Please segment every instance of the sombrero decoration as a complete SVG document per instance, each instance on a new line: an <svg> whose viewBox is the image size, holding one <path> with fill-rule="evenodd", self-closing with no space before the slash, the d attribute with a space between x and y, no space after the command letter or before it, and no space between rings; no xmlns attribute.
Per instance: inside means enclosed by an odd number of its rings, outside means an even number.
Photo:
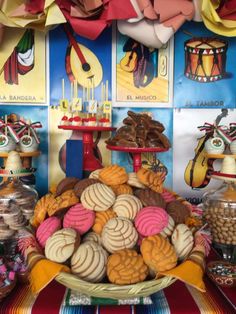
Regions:
<svg viewBox="0 0 236 314"><path fill-rule="evenodd" d="M8 156L5 167L1 167L0 170L0 176L3 177L21 177L30 175L36 170L32 168L29 169L23 168L21 159L19 153L15 151L11 151L8 155Z"/></svg>
<svg viewBox="0 0 236 314"><path fill-rule="evenodd" d="M224 157L220 171L213 171L211 175L211 177L217 179L227 181L236 181L236 165L235 158L229 155L225 157Z"/></svg>

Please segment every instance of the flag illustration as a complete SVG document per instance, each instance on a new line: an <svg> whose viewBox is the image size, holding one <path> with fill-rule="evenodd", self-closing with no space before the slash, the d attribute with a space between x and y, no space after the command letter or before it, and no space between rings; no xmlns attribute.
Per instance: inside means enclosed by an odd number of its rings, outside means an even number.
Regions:
<svg viewBox="0 0 236 314"><path fill-rule="evenodd" d="M26 74L33 69L34 65L34 31L30 29L27 29L17 45L14 49L12 53L9 57L5 63L3 67L4 73L4 78L6 83L9 84L19 84L18 79L18 75L24 75Z"/></svg>

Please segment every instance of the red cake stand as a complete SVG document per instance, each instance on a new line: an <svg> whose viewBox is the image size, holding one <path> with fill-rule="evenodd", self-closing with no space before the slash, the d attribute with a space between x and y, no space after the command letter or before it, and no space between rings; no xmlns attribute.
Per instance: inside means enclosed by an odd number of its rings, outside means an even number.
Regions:
<svg viewBox="0 0 236 314"><path fill-rule="evenodd" d="M83 149L83 170L91 172L92 171L103 167L99 159L95 157L93 149L94 146L93 137L94 132L98 132L113 131L117 129L112 127L89 126L73 126L71 125L67 126L63 126L62 125L58 126L59 129L68 130L72 130L74 134L79 132L82 133Z"/></svg>
<svg viewBox="0 0 236 314"><path fill-rule="evenodd" d="M107 145L106 147L110 150L114 151L118 151L122 152L131 153L133 157L133 171L136 172L142 167L142 158L141 160L142 153L153 152L163 152L168 151L168 149L159 147L151 147L141 148L129 147L115 146Z"/></svg>

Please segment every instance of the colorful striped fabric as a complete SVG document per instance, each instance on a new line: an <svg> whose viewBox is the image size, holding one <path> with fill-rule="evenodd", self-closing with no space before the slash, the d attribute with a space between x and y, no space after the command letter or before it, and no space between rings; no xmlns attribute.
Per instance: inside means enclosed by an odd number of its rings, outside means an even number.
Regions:
<svg viewBox="0 0 236 314"><path fill-rule="evenodd" d="M236 313L235 305L232 304L222 295L220 290L211 282L206 277L205 281L207 289L207 293L202 293L191 287L179 281L177 281L170 286L152 296L153 305L121 305L117 306L113 305L105 306L100 305L80 306L69 306L66 300L68 296L68 292L66 288L54 281L48 286L37 296L33 296L30 291L28 286L18 286L0 305L0 313L9 314L26 314L30 313L35 314L52 314L56 313L65 314L145 314L165 314L169 313L174 314L214 314L231 314Z"/></svg>

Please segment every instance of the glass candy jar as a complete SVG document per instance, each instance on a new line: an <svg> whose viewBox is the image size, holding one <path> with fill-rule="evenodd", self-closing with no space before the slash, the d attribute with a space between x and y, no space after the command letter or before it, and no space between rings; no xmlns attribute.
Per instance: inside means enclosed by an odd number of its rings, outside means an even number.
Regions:
<svg viewBox="0 0 236 314"><path fill-rule="evenodd" d="M236 263L236 184L232 182L225 181L218 189L208 192L203 195L203 199L204 219L208 224L210 228L213 240L213 245L222 256L226 260Z"/></svg>
<svg viewBox="0 0 236 314"><path fill-rule="evenodd" d="M23 219L24 220L24 225L26 225L30 218L33 216L34 210L35 205L38 199L38 194L36 190L30 186L26 185L23 184L18 177L10 177L5 181L3 181L0 185L0 202L6 200L12 200L19 209L22 215ZM18 220L19 224L19 228L23 222L19 222L20 217Z"/></svg>

